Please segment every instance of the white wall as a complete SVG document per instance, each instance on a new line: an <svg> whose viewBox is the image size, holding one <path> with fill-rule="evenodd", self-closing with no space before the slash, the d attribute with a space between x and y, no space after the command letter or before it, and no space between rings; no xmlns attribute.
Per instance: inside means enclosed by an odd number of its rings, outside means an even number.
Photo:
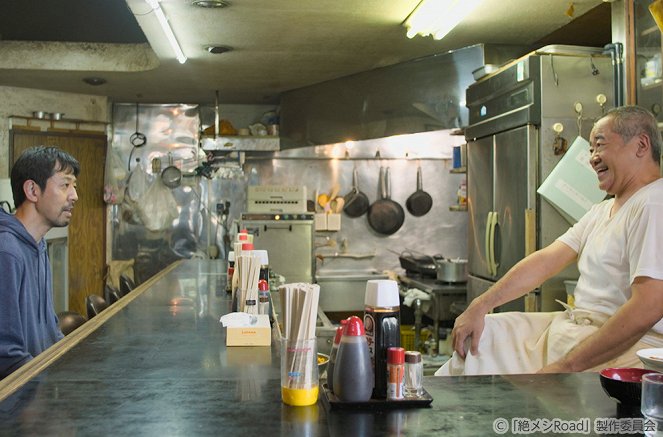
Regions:
<svg viewBox="0 0 663 437"><path fill-rule="evenodd" d="M18 125L26 125L26 119L10 119L10 116L31 116L33 111L57 112L64 113L64 119L73 119L109 122L110 118L109 103L107 97L22 88L0 86L0 178L9 177L9 131L11 124ZM79 128L86 130L98 130L105 131L104 125L96 124L81 124ZM50 121L31 121L31 126L40 126L44 129L50 127ZM75 125L59 122L55 127L75 128Z"/></svg>

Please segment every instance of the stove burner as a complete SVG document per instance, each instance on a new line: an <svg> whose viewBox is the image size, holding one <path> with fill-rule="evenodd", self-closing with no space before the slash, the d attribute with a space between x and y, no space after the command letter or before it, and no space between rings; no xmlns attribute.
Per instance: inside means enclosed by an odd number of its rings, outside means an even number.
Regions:
<svg viewBox="0 0 663 437"><path fill-rule="evenodd" d="M415 279L432 278L436 278L436 274L432 274L424 273L417 271L409 270L405 270L406 277Z"/></svg>

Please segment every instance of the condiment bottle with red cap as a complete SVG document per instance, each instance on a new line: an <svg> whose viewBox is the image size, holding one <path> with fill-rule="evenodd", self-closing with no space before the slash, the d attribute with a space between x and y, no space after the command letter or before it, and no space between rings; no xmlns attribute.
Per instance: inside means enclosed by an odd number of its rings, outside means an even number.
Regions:
<svg viewBox="0 0 663 437"><path fill-rule="evenodd" d="M267 281L261 279L258 283L258 293L259 297L258 310L258 314L265 314L270 315L270 320L271 318L270 306L269 299L269 285Z"/></svg>
<svg viewBox="0 0 663 437"><path fill-rule="evenodd" d="M398 347L390 347L387 351L387 400L402 400L404 396L405 360L405 352L404 348Z"/></svg>
<svg viewBox="0 0 663 437"><path fill-rule="evenodd" d="M334 393L342 402L365 402L371 398L374 382L373 370L362 320L358 317L351 316L344 327L338 350L333 377Z"/></svg>
<svg viewBox="0 0 663 437"><path fill-rule="evenodd" d="M341 320L341 326L337 327L334 339L330 353L329 362L327 368L327 385L329 390L333 392L333 373L341 338L343 333L344 327L347 323L346 319Z"/></svg>

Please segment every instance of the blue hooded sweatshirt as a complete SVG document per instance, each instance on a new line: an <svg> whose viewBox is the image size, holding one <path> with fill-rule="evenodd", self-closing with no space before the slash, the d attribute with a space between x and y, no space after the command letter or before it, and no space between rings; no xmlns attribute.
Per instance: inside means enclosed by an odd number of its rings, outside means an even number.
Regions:
<svg viewBox="0 0 663 437"><path fill-rule="evenodd" d="M52 281L46 243L43 239L37 243L17 218L0 208L0 380L58 341L63 338L53 306L52 289Z"/></svg>

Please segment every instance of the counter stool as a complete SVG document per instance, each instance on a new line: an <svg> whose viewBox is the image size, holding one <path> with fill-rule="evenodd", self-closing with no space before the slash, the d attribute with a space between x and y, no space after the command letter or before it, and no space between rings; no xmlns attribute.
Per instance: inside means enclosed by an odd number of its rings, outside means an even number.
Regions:
<svg viewBox="0 0 663 437"><path fill-rule="evenodd" d="M86 304L86 308L88 320L92 319L95 316L108 307L108 304L104 298L98 295L90 295L85 298Z"/></svg>
<svg viewBox="0 0 663 437"><path fill-rule="evenodd" d="M122 296L118 290L113 287L109 286L107 286L107 291L109 298L108 303L109 301L109 305L111 305L118 301Z"/></svg>
<svg viewBox="0 0 663 437"><path fill-rule="evenodd" d="M76 312L70 311L65 311L57 314L58 318L58 326L65 336L69 334L82 325L86 322L86 318Z"/></svg>
<svg viewBox="0 0 663 437"><path fill-rule="evenodd" d="M125 296L135 288L135 283L127 276L125 274L121 274L119 279L120 285L120 292L121 296Z"/></svg>

